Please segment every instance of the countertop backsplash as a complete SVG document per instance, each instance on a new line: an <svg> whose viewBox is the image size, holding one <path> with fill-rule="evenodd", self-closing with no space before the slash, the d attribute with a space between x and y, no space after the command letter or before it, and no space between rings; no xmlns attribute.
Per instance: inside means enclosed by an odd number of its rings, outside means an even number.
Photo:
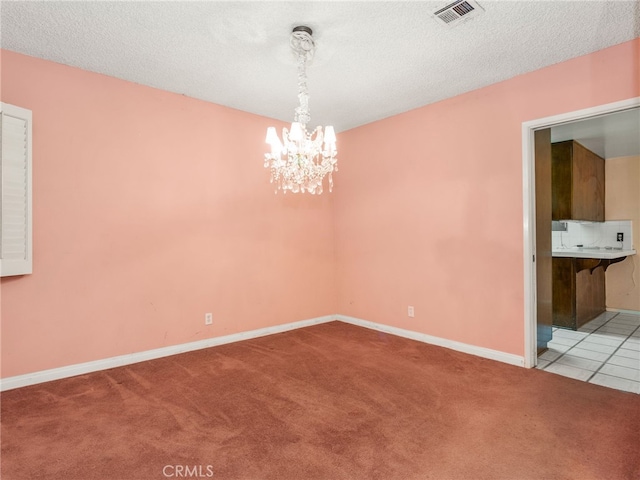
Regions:
<svg viewBox="0 0 640 480"><path fill-rule="evenodd" d="M566 231L552 231L552 246L553 250L582 246L586 248L591 247L609 247L627 249L634 249L634 244L631 220L613 220L615 221L595 222L587 222L571 221L561 222L566 224ZM623 233L623 242L617 241L617 233Z"/></svg>

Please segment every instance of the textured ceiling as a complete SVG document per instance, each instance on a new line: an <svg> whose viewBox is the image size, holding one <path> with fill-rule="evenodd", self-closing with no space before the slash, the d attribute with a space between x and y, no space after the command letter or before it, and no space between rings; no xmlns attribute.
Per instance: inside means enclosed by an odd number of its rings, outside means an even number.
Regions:
<svg viewBox="0 0 640 480"><path fill-rule="evenodd" d="M2 48L182 94L277 119L291 121L297 101L296 65L288 43L290 30L299 23L312 27L318 48L314 61L308 68L311 115L310 125L333 124L339 132L626 41L640 36L640 1L478 1L486 12L451 29L436 22L429 13L450 2L301 1L289 2L170 1L166 2L44 1L15 2L3 0L0 7Z"/></svg>

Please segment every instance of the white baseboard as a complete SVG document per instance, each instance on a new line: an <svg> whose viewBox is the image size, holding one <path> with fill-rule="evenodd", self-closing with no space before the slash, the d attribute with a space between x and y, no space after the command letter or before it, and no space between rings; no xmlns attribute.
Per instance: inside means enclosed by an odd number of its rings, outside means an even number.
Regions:
<svg viewBox="0 0 640 480"><path fill-rule="evenodd" d="M4 391L36 384L108 369L132 364L173 355L211 347L260 337L292 330L313 325L334 321L336 315L327 315L306 320L270 327L192 342L129 354L73 365L5 378L0 380L0 391Z"/></svg>
<svg viewBox="0 0 640 480"><path fill-rule="evenodd" d="M0 391L4 391L108 369L216 346L260 337L337 320L354 325L379 331L429 344L435 345L517 366L524 366L524 358L520 356L416 332L339 314L320 317L219 337L113 357L104 359L0 379Z"/></svg>
<svg viewBox="0 0 640 480"><path fill-rule="evenodd" d="M343 315L336 315L335 318L343 322L387 333L425 343L443 347L469 354L517 366L524 366L524 357L495 350L446 339L408 330L402 329Z"/></svg>

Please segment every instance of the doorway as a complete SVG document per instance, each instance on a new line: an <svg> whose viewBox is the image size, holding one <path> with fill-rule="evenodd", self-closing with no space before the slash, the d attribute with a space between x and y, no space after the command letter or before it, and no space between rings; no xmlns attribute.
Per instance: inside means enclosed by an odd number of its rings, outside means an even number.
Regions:
<svg viewBox="0 0 640 480"><path fill-rule="evenodd" d="M624 111L640 107L640 97L622 101L526 122L522 126L523 164L523 220L524 256L524 314L524 338L525 344L524 367L531 368L537 365L538 323L538 306L536 260L538 246L536 240L536 186L535 135L536 131L547 129L600 116Z"/></svg>

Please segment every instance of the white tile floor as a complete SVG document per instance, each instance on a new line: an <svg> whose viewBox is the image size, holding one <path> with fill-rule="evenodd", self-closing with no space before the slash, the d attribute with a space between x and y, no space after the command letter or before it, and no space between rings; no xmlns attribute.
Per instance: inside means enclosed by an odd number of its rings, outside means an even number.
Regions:
<svg viewBox="0 0 640 480"><path fill-rule="evenodd" d="M628 313L605 312L576 331L552 327L552 339L548 344L549 349L538 357L538 364L536 368L580 380L617 389L640 394L640 315Z"/></svg>

